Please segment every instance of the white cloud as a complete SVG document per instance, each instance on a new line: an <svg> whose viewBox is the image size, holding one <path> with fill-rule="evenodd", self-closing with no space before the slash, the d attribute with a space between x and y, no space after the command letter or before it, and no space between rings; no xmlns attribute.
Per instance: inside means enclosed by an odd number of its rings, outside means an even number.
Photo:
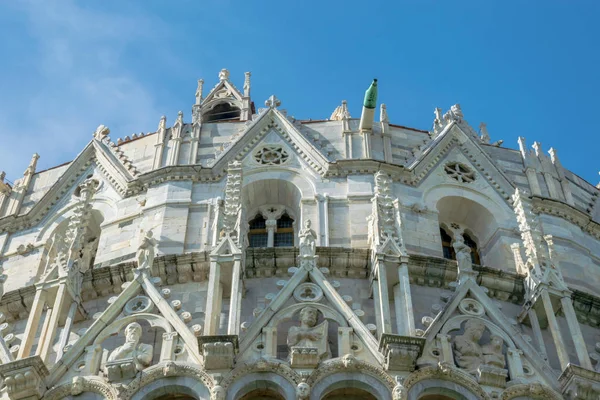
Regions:
<svg viewBox="0 0 600 400"><path fill-rule="evenodd" d="M28 48L22 48L23 54L16 55L7 62L34 64L32 75L15 77L19 82L12 82L9 90L0 93L0 170L7 170L7 178L14 181L20 177L34 152L41 153L38 169L47 168L73 159L89 140L96 126L102 123L107 125L120 137L155 125L159 114L150 86L137 76L135 69L143 67L130 61L128 52L140 46L153 47L157 52L169 28L158 19L144 14L140 9L115 12L93 10L84 6L90 4L66 1L37 1L19 2L9 10L19 16L24 16L22 31L12 34L30 38Z"/></svg>

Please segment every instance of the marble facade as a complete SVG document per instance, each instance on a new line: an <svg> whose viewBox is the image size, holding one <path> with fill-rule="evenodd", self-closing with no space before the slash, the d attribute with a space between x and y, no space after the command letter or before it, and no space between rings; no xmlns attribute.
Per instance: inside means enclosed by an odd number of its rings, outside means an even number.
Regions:
<svg viewBox="0 0 600 400"><path fill-rule="evenodd" d="M181 111L171 126L163 116L156 131L112 140L107 126L100 125L83 151L70 163L39 172L35 153L23 177L10 184L0 173L0 294L0 399L155 399L372 399L599 399L600 387L600 190L563 167L554 148L546 155L537 141L530 150L522 137L516 150L492 142L485 123L476 132L458 104L435 112L431 131L390 124L386 106L381 103L379 121L352 118L345 101L324 120L297 120L281 108L283 102L273 95L258 109L250 97L251 73L246 73L241 91L233 84L227 70L220 71L217 84L205 95L203 79L199 81L189 123Z"/></svg>

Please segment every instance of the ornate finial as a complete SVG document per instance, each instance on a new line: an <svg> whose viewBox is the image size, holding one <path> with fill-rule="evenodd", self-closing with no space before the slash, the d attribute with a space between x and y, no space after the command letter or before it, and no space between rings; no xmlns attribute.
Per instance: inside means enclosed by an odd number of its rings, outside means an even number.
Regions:
<svg viewBox="0 0 600 400"><path fill-rule="evenodd" d="M203 79L200 79L196 82L198 83L197 90L195 94L196 100L196 105L200 105L202 99L203 93L203 83L204 83Z"/></svg>
<svg viewBox="0 0 600 400"><path fill-rule="evenodd" d="M4 180L6 175L5 171L0 171L0 183L4 183Z"/></svg>
<svg viewBox="0 0 600 400"><path fill-rule="evenodd" d="M110 129L104 125L99 125L97 129L95 131L93 135L93 137L97 140L101 140L105 137L110 133Z"/></svg>
<svg viewBox="0 0 600 400"><path fill-rule="evenodd" d="M265 106L274 109L280 106L281 105L281 101L274 95L271 95L267 101L265 101Z"/></svg>
<svg viewBox="0 0 600 400"><path fill-rule="evenodd" d="M250 97L250 82L251 72L245 72L245 76L244 87L243 86L244 92L244 97Z"/></svg>
<svg viewBox="0 0 600 400"><path fill-rule="evenodd" d="M40 158L39 154L35 153L34 153L28 167L25 172L24 175L27 175L35 173L35 171L38 159Z"/></svg>
<svg viewBox="0 0 600 400"><path fill-rule="evenodd" d="M166 129L166 116L163 115L160 120L159 123L158 127L158 131L161 131Z"/></svg>
<svg viewBox="0 0 600 400"><path fill-rule="evenodd" d="M380 122L387 123L389 123L389 117L388 119L387 109L386 105L382 103L380 107Z"/></svg>
<svg viewBox="0 0 600 400"><path fill-rule="evenodd" d="M541 142L535 141L533 145L532 146L537 156L539 157L542 151Z"/></svg>
<svg viewBox="0 0 600 400"><path fill-rule="evenodd" d="M488 132L486 123L482 122L481 122L479 127L481 135L480 137L482 142L488 144L490 141L490 137Z"/></svg>
<svg viewBox="0 0 600 400"><path fill-rule="evenodd" d="M180 111L178 113L177 121L176 119L176 124L179 123L183 124L183 113L184 112Z"/></svg>
<svg viewBox="0 0 600 400"><path fill-rule="evenodd" d="M555 164L559 163L559 160L557 154L557 150L553 148L550 148L548 152L550 155L552 163Z"/></svg>
<svg viewBox="0 0 600 400"><path fill-rule="evenodd" d="M219 73L219 77L220 81L227 80L229 79L229 76L230 74L228 70L224 68Z"/></svg>
<svg viewBox="0 0 600 400"><path fill-rule="evenodd" d="M341 105L337 107L336 108L332 114L329 119L331 120L338 121L351 118L347 105L347 101L343 100Z"/></svg>

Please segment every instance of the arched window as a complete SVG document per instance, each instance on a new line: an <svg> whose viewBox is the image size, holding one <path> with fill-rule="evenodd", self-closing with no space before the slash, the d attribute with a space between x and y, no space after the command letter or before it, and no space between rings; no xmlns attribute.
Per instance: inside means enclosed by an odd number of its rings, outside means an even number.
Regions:
<svg viewBox="0 0 600 400"><path fill-rule="evenodd" d="M285 212L277 221L277 230L274 237L274 247L294 247L294 235L293 226L294 220Z"/></svg>
<svg viewBox="0 0 600 400"><path fill-rule="evenodd" d="M215 106L204 115L203 119L205 122L209 122L223 120L238 119L241 113L240 109L227 103L222 103Z"/></svg>
<svg viewBox="0 0 600 400"><path fill-rule="evenodd" d="M254 219L249 222L249 226L248 239L249 247L267 247L268 239L268 234L266 228L266 221L264 217L259 213Z"/></svg>
<svg viewBox="0 0 600 400"><path fill-rule="evenodd" d="M444 228L440 228L440 234L442 243L443 255L444 258L452 260L456 260L456 255L454 249L452 245L453 238L448 234Z"/></svg>
<svg viewBox="0 0 600 400"><path fill-rule="evenodd" d="M328 393L322 400L376 400L376 398L373 394L368 392L365 390L357 388L341 388Z"/></svg>
<svg viewBox="0 0 600 400"><path fill-rule="evenodd" d="M473 264L481 265L480 255L479 254L476 242L466 233L463 233L463 237L464 241L465 244L470 247L471 251L471 259Z"/></svg>

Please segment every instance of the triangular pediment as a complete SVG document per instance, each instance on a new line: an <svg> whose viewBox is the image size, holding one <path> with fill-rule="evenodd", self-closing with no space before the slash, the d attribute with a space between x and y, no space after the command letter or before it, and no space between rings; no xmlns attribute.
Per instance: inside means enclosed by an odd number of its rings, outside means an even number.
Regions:
<svg viewBox="0 0 600 400"><path fill-rule="evenodd" d="M131 191L130 183L136 178L137 171L119 151L110 149L113 144L106 139L101 140L93 139L69 165L63 173L38 202L26 213L18 217L20 226L33 226L41 221L57 204L65 202L65 196L69 196L77 182L81 181L90 174L97 172L106 184L112 187L117 194L123 198ZM0 228L5 224L17 222L12 218L1 218L0 223Z"/></svg>
<svg viewBox="0 0 600 400"><path fill-rule="evenodd" d="M86 360L84 370L80 372L84 375L96 375L100 364L100 359L92 356L89 352L94 352L93 348L97 348L105 339L118 333L127 325L138 320L144 320L152 327L162 328L169 336L179 338L180 342L184 347L192 362L201 364L201 357L198 351L197 339L172 307L163 297L155 285L160 282L160 278L152 278L147 270L135 269L134 274L134 280L125 284L124 289L114 301L96 318L94 322L51 369L47 384L50 388L62 380L75 365L79 361ZM164 339L161 350L160 360L153 360L152 364L168 360L173 356L165 352L165 344Z"/></svg>
<svg viewBox="0 0 600 400"><path fill-rule="evenodd" d="M232 100L241 102L243 95L228 79L224 79L219 82L209 93L203 100L201 105L204 111L205 108L210 108L210 103L217 103L223 101Z"/></svg>
<svg viewBox="0 0 600 400"><path fill-rule="evenodd" d="M452 122L444 130L423 149L417 153L414 159L408 164L413 173L415 184L419 185L430 176L433 171L449 161L451 153L460 153L464 163L468 163L479 176L488 183L490 187L502 197L506 203L510 205L510 197L516 188L504 172L482 148L477 138L465 132L459 124Z"/></svg>
<svg viewBox="0 0 600 400"><path fill-rule="evenodd" d="M337 319L339 326L351 328L355 337L361 342L368 354L367 358L383 363L383 356L378 350L379 344L373 335L357 316L351 308L333 286L326 278L321 270L315 267L292 268L293 274L282 289L270 300L270 305L260 313L249 328L240 344L239 356L243 357L253 346L264 330L277 325L279 321L292 315L304 307L309 305L319 309L324 316L333 320ZM302 297L305 285L313 285L313 293L318 292L317 299L325 299L317 303L312 296ZM337 349L341 353L343 349Z"/></svg>
<svg viewBox="0 0 600 400"><path fill-rule="evenodd" d="M298 159L303 162L320 175L324 175L328 168L329 161L326 156L305 137L292 122L289 121L280 111L275 108L269 108L264 110L252 121L247 123L246 129L233 137L231 143L224 152L218 155L213 165L213 169L219 170L226 169L228 162L236 160L240 161L247 157L256 147L260 143L264 142L265 137L272 137L276 136L280 137L282 141L294 151Z"/></svg>
<svg viewBox="0 0 600 400"><path fill-rule="evenodd" d="M535 375L551 387L555 387L558 376L531 343L513 325L510 319L504 315L498 307L472 278L468 278L456 288L454 295L450 298L443 309L430 324L424 335L426 342L422 357L418 362L419 365L438 365L439 359L434 355L441 353L440 337L448 337L449 343L453 351L456 339L466 327L467 322L483 325L489 338L482 337L481 341L490 341L492 335L499 337L504 341L506 365L508 365L509 353L515 350L522 352L523 365L530 376ZM483 343L477 343L483 347ZM528 379L525 375L522 379Z"/></svg>

